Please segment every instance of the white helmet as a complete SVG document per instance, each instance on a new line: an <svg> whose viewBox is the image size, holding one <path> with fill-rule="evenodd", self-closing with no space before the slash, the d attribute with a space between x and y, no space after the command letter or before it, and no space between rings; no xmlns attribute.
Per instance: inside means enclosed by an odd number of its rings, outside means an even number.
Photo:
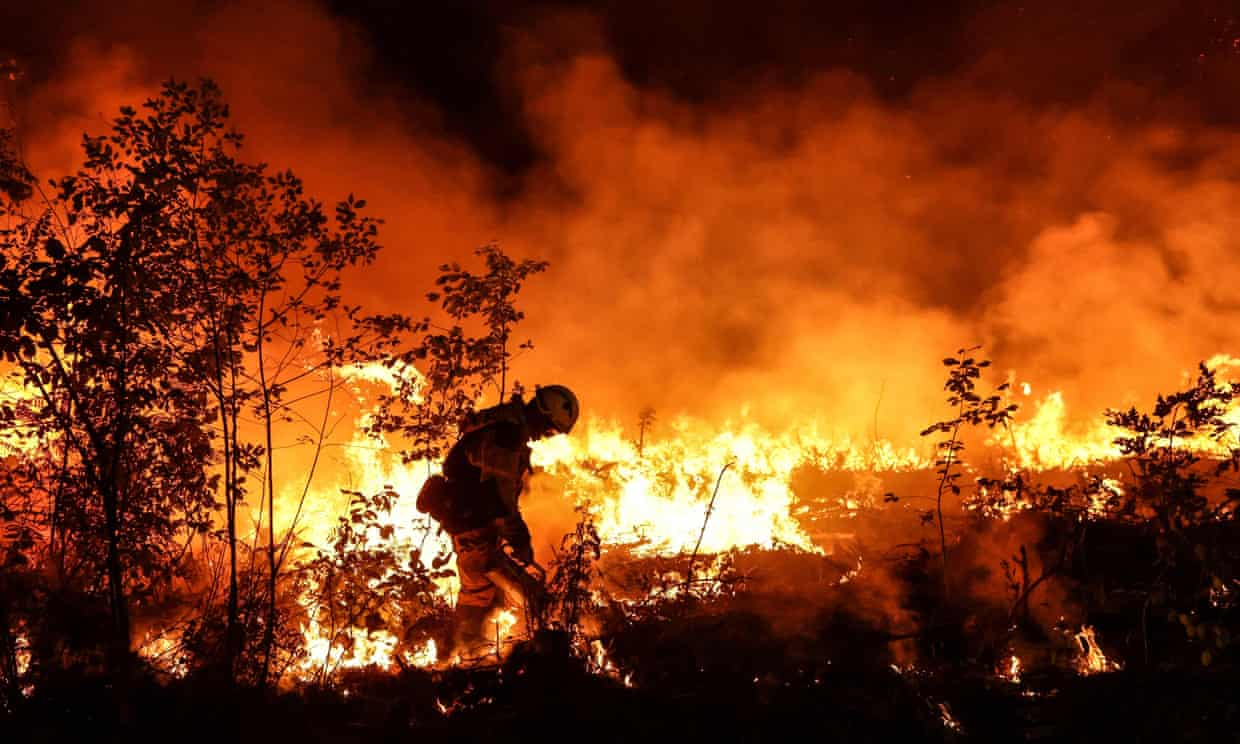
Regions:
<svg viewBox="0 0 1240 744"><path fill-rule="evenodd" d="M537 388L534 397L535 406L548 420L557 431L566 434L570 432L578 418L579 412L578 400L571 390L561 385L552 385Z"/></svg>

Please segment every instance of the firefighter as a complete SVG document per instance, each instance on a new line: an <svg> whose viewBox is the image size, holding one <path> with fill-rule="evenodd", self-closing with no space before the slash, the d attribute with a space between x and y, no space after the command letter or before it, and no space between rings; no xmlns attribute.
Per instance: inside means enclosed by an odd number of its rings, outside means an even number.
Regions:
<svg viewBox="0 0 1240 744"><path fill-rule="evenodd" d="M526 569L535 565L530 533L517 504L530 472L530 441L570 431L578 418L579 406L576 397L567 387L553 385L539 388L527 403L517 395L508 403L486 409L465 422L460 439L449 451L443 465L445 505L435 516L451 536L456 554L460 591L454 618L454 641L458 654L467 659L490 642L483 628L485 618L499 598L522 614L542 591L542 582Z"/></svg>

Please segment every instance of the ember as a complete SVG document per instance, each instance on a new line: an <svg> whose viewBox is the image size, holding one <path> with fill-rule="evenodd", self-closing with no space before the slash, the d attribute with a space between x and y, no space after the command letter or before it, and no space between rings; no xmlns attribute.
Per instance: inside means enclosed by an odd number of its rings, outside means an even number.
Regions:
<svg viewBox="0 0 1240 744"><path fill-rule="evenodd" d="M1073 636L1079 646L1080 654L1076 663L1079 674L1086 675L1116 671L1122 669L1122 665L1118 662L1107 658L1096 641L1095 632L1091 626L1082 626L1081 630Z"/></svg>

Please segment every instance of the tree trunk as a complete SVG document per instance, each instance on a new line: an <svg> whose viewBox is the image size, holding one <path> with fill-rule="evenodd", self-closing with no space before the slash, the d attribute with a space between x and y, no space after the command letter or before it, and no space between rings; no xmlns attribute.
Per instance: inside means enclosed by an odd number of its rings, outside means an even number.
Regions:
<svg viewBox="0 0 1240 744"><path fill-rule="evenodd" d="M240 644L239 602L236 545L237 470L235 460L235 428L230 431L233 439L229 448L231 450L226 467L226 523L229 566L229 583L225 640L225 668L229 682L235 679L236 665ZM231 414L225 413L223 417L226 421ZM231 424L226 424L226 431Z"/></svg>
<svg viewBox="0 0 1240 744"><path fill-rule="evenodd" d="M259 306L256 344L258 359L258 368L263 407L263 420L265 433L266 459L265 468L266 472L268 548L268 598L263 640L263 661L260 673L259 685L264 688L269 674L277 610L277 584L278 570L275 549L274 510L273 434L271 390L267 380L264 351L265 345L263 316L266 294L264 291Z"/></svg>
<svg viewBox="0 0 1240 744"><path fill-rule="evenodd" d="M130 622L123 580L123 569L120 548L118 502L118 493L119 467L113 474L113 483L105 485L103 490L106 548L106 566L109 590L108 594L112 621L110 664L114 670L120 670L129 664Z"/></svg>
<svg viewBox="0 0 1240 744"><path fill-rule="evenodd" d="M10 590L3 582L4 576L0 573L0 673L4 678L4 691L2 699L7 710L13 711L22 699L18 677L17 660L17 649L16 638L13 633L7 602Z"/></svg>

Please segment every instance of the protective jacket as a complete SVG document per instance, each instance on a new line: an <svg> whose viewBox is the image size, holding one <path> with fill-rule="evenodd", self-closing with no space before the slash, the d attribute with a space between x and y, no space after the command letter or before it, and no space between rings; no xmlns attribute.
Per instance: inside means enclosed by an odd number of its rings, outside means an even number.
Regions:
<svg viewBox="0 0 1240 744"><path fill-rule="evenodd" d="M517 553L528 553L530 545L530 533L520 513L518 502L530 470L530 430L520 405L506 404L499 413L475 428L466 432L450 450L444 462L443 468L451 503L448 516L442 521L445 530L454 535L494 526Z"/></svg>

